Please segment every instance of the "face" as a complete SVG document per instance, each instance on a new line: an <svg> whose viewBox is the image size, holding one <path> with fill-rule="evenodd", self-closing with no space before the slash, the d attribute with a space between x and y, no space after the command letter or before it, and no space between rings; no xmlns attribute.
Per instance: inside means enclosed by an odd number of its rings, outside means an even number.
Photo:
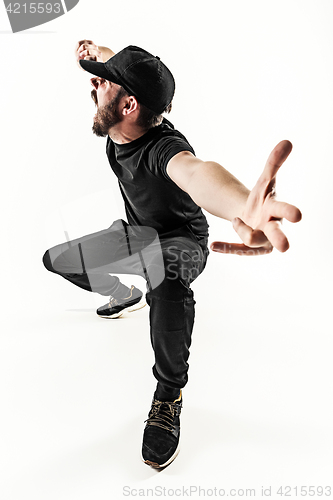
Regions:
<svg viewBox="0 0 333 500"><path fill-rule="evenodd" d="M109 130L121 121L121 117L118 112L118 107L121 97L119 94L120 86L99 77L95 77L91 79L91 83L94 88L91 93L91 96L97 107L97 111L94 117L94 123L92 129L97 136L104 137L108 134Z"/></svg>

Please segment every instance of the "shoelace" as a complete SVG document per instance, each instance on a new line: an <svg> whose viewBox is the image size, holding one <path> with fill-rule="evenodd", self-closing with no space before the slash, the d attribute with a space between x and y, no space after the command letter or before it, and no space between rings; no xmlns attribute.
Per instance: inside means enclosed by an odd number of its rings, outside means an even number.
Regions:
<svg viewBox="0 0 333 500"><path fill-rule="evenodd" d="M114 306L118 305L118 303L117 299L113 298L115 297L110 296L109 303L108 302L108 307L111 308L116 307Z"/></svg>
<svg viewBox="0 0 333 500"><path fill-rule="evenodd" d="M112 296L110 296L108 306L110 308L112 308L118 305L119 305L119 303L117 299ZM129 297L125 297L124 299L121 300L129 299L131 298L133 294L134 286L132 285L130 290L130 294Z"/></svg>
<svg viewBox="0 0 333 500"><path fill-rule="evenodd" d="M180 414L181 405L175 403L163 402L156 400L152 402L152 407L147 420L144 422L147 422L147 425L154 425L162 428L171 432L175 429L175 425L173 424L174 416Z"/></svg>

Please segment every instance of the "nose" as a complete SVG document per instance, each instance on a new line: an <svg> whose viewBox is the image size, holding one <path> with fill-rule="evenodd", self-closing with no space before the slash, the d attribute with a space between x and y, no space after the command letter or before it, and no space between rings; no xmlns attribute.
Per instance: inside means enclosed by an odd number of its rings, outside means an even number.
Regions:
<svg viewBox="0 0 333 500"><path fill-rule="evenodd" d="M99 81L100 79L96 77L90 79L91 83L91 85L95 88L93 89L97 90L100 82Z"/></svg>

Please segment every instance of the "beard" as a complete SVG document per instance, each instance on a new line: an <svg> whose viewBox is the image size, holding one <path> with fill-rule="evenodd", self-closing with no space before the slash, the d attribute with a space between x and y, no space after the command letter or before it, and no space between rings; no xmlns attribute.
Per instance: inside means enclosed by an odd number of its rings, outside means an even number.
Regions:
<svg viewBox="0 0 333 500"><path fill-rule="evenodd" d="M94 118L94 121L92 129L94 134L99 137L107 137L109 130L121 121L121 117L119 115L117 111L117 107L120 101L121 97L119 93L107 104L98 108L97 95L96 89L91 92L91 96L95 103L97 107L97 112Z"/></svg>

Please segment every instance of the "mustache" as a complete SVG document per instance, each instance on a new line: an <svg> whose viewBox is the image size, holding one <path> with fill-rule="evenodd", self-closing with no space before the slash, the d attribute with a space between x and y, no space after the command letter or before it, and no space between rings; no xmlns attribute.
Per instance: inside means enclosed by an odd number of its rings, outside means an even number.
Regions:
<svg viewBox="0 0 333 500"><path fill-rule="evenodd" d="M94 88L91 92L91 97L94 102L96 106L98 106L97 93L95 89Z"/></svg>

